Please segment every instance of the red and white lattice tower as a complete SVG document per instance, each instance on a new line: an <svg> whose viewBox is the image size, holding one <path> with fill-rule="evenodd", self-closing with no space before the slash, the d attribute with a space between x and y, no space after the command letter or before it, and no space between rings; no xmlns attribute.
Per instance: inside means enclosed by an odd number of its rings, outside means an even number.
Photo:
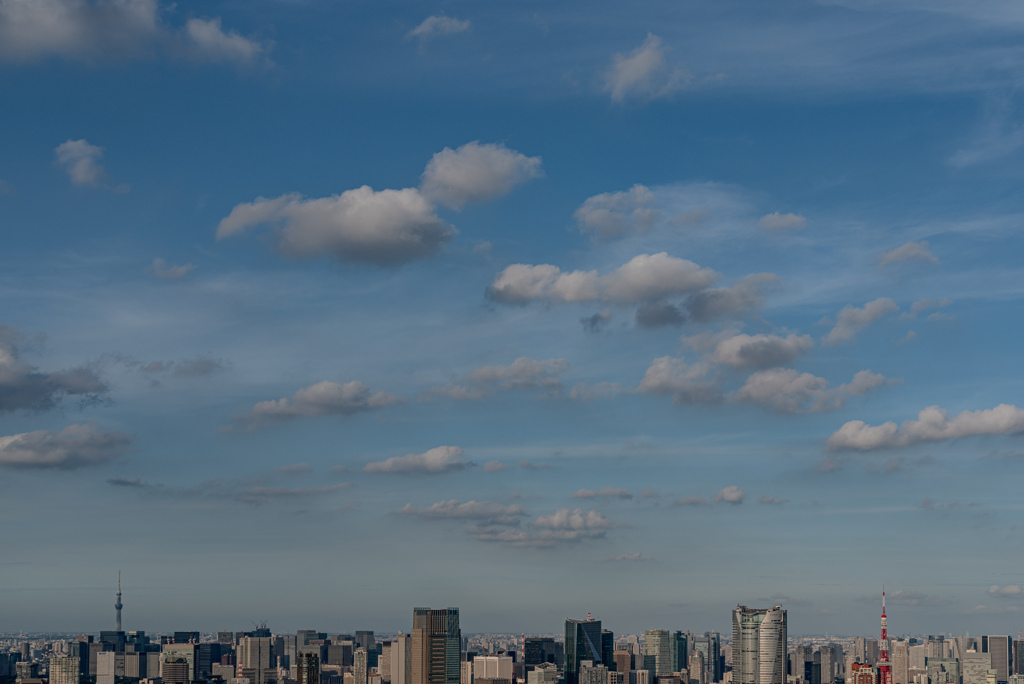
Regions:
<svg viewBox="0 0 1024 684"><path fill-rule="evenodd" d="M883 586L882 599L881 630L881 641L879 645L879 658L877 666L879 676L878 680L878 684L892 684L892 676L891 667L889 659L889 647L887 631L887 620L885 606L885 593Z"/></svg>

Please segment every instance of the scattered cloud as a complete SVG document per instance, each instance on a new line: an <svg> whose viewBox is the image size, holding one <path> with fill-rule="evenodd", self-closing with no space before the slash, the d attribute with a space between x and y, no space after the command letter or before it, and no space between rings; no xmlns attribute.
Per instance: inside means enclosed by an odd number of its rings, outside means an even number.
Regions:
<svg viewBox="0 0 1024 684"><path fill-rule="evenodd" d="M506 505L489 501L473 501L461 502L455 499L446 501L437 502L426 508L417 508L408 503L395 514L413 516L423 519L435 520L439 519L466 520L474 521L482 525L503 526L515 526L519 524L525 514L521 506L514 504Z"/></svg>
<svg viewBox="0 0 1024 684"><path fill-rule="evenodd" d="M852 341L857 333L869 326L873 322L899 309L898 305L890 298L884 297L872 301L859 308L849 305L843 308L838 314L836 324L821 342L826 345L831 346Z"/></svg>
<svg viewBox="0 0 1024 684"><path fill-rule="evenodd" d="M816 465L815 471L821 473L828 473L837 471L842 469L844 464L843 460L834 456L828 456Z"/></svg>
<svg viewBox="0 0 1024 684"><path fill-rule="evenodd" d="M689 86L693 79L692 74L680 67L668 64L661 38L649 33L643 43L628 54L616 53L612 58L611 65L604 75L604 91L609 93L613 102L622 102L628 99L650 100L667 97Z"/></svg>
<svg viewBox="0 0 1024 684"><path fill-rule="evenodd" d="M568 361L564 359L535 360L525 357L518 357L512 364L484 366L469 373L461 383L452 383L431 388L427 394L457 400L479 400L500 391L525 390L545 390L551 397L562 394L562 383L560 377L569 367Z"/></svg>
<svg viewBox="0 0 1024 684"><path fill-rule="evenodd" d="M986 593L991 596L1002 597L1018 597L1024 594L1024 590L1018 585L1007 585L1005 586L993 585L988 588Z"/></svg>
<svg viewBox="0 0 1024 684"><path fill-rule="evenodd" d="M222 359L203 356L177 361L154 361L146 363L127 357L116 356L117 359L129 367L150 375L169 374L178 377L205 377L226 369L231 365Z"/></svg>
<svg viewBox="0 0 1024 684"><path fill-rule="evenodd" d="M109 177L104 168L99 162L103 154L103 148L89 143L86 139L73 140L69 139L54 149L57 164L67 172L73 185L112 189L118 192L127 192L129 188L124 184L111 188L109 181Z"/></svg>
<svg viewBox="0 0 1024 684"><path fill-rule="evenodd" d="M463 451L460 447L452 446L439 446L422 453L412 453L399 457L392 457L383 461L367 463L363 470L367 472L392 473L419 473L438 474L461 470L474 464L463 459Z"/></svg>
<svg viewBox="0 0 1024 684"><path fill-rule="evenodd" d="M341 384L329 381L323 381L296 391L292 397L259 402L248 412L236 417L236 422L245 425L247 430L251 431L268 424L303 417L337 415L345 416L377 410L402 403L405 400L386 392L371 393L368 387L362 382L352 381Z"/></svg>
<svg viewBox="0 0 1024 684"><path fill-rule="evenodd" d="M483 468L485 472L501 472L507 469L505 465L502 462L495 460L488 462L484 464Z"/></svg>
<svg viewBox="0 0 1024 684"><path fill-rule="evenodd" d="M661 497L656 490L649 488L645 488L640 491L640 499L655 499Z"/></svg>
<svg viewBox="0 0 1024 684"><path fill-rule="evenodd" d="M107 395L109 388L93 369L84 366L55 372L43 372L20 360L20 346L26 342L25 336L8 326L0 324L0 413L22 410L39 412L53 409L61 403L64 398L71 396L77 397L85 404L98 403Z"/></svg>
<svg viewBox="0 0 1024 684"><path fill-rule="evenodd" d="M789 499L780 498L775 496L759 496L757 500L759 504L768 505L782 505L790 502Z"/></svg>
<svg viewBox="0 0 1024 684"><path fill-rule="evenodd" d="M715 503L726 503L736 505L743 503L745 496L745 494L743 490L736 486L727 486L719 491L714 498Z"/></svg>
<svg viewBox="0 0 1024 684"><path fill-rule="evenodd" d="M520 460L518 464L520 468L528 470L546 470L554 468L551 465L543 462L534 462L523 459L525 460Z"/></svg>
<svg viewBox="0 0 1024 684"><path fill-rule="evenodd" d="M945 308L952 304L952 300L944 297L939 299L925 299L914 301L909 310L901 314L900 320L907 320L916 318L920 314L927 311Z"/></svg>
<svg viewBox="0 0 1024 684"><path fill-rule="evenodd" d="M105 430L93 424L75 424L58 431L42 430L8 436L0 438L0 466L25 469L49 469L72 470L84 467L102 465L122 456L133 440L128 434L113 430Z"/></svg>
<svg viewBox="0 0 1024 684"><path fill-rule="evenodd" d="M564 272L556 266L545 264L540 265L512 264L498 274L488 290L488 296L495 301L512 304L523 304L531 301L568 302L602 301L616 303L636 303L660 299L667 296L680 295L707 287L718 275L712 270L703 268L691 261L672 257L664 252L655 254L640 254L617 269L603 276L598 276L597 271L580 271Z"/></svg>
<svg viewBox="0 0 1024 684"><path fill-rule="evenodd" d="M680 507L705 506L712 504L710 499L697 496L688 496L673 500L673 506Z"/></svg>
<svg viewBox="0 0 1024 684"><path fill-rule="evenodd" d="M580 489L572 494L572 498L589 499L595 498L612 499L632 499L633 496L628 489L607 486L599 490L587 489Z"/></svg>
<svg viewBox="0 0 1024 684"><path fill-rule="evenodd" d="M106 482L111 485L120 487L143 488L149 486L139 478L134 478L130 479L121 477L116 477L107 479Z"/></svg>
<svg viewBox="0 0 1024 684"><path fill-rule="evenodd" d="M683 359L666 356L655 359L646 371L644 376L635 391L642 394L663 395L672 396L674 404L713 404L722 401L721 387L716 378L709 377L710 369L704 362L688 365Z"/></svg>
<svg viewBox="0 0 1024 684"><path fill-rule="evenodd" d="M682 326L686 321L686 315L679 307L663 301L647 302L640 304L635 313L634 319L638 328L653 328L669 326Z"/></svg>
<svg viewBox="0 0 1024 684"><path fill-rule="evenodd" d="M157 257L153 261L149 269L156 277L169 280L179 280L187 276L190 272L196 268L195 264L189 263L177 266L172 266L166 263L164 259Z"/></svg>
<svg viewBox="0 0 1024 684"><path fill-rule="evenodd" d="M622 562L627 561L636 562L646 561L651 560L644 556L643 553L638 552L634 553L624 554L606 559L607 562Z"/></svg>
<svg viewBox="0 0 1024 684"><path fill-rule="evenodd" d="M787 368L773 368L755 372L748 377L743 386L731 396L732 400L754 403L781 413L804 413L836 410L844 405L849 397L862 395L886 382L886 377L868 370L858 371L850 382L833 389L828 389L828 380L811 374Z"/></svg>
<svg viewBox="0 0 1024 684"><path fill-rule="evenodd" d="M276 225L277 245L281 252L292 258L309 259L328 256L340 262L365 262L380 266L393 266L434 255L456 235L457 231L437 217L432 204L415 188L375 191L367 185L329 197L305 199L296 192L271 199L261 197L253 202L236 205L218 225L216 237L220 240L242 234L255 226L267 223Z"/></svg>
<svg viewBox="0 0 1024 684"><path fill-rule="evenodd" d="M580 319L585 333L591 334L595 334L599 333L605 329L611 319L611 313L610 309L605 309L591 315Z"/></svg>
<svg viewBox="0 0 1024 684"><path fill-rule="evenodd" d="M771 272L747 275L731 286L705 289L691 295L686 303L686 309L691 319L701 323L708 322L719 318L743 315L762 306L764 296L779 288L779 277Z"/></svg>
<svg viewBox="0 0 1024 684"><path fill-rule="evenodd" d="M422 175L421 194L431 200L459 210L464 204L484 202L507 194L516 186L544 175L541 157L528 157L501 144L481 144L476 140L453 150L447 147L435 154L427 165Z"/></svg>
<svg viewBox="0 0 1024 684"><path fill-rule="evenodd" d="M920 242L908 242L887 252L878 255L878 263L880 268L894 264L909 261L916 261L930 264L934 264L938 263L938 259L931 254L928 242L922 241Z"/></svg>
<svg viewBox="0 0 1024 684"><path fill-rule="evenodd" d="M593 384L579 383L573 386L568 395L568 399L576 401L590 401L610 398L622 393L624 389L620 383L602 381Z"/></svg>
<svg viewBox="0 0 1024 684"><path fill-rule="evenodd" d="M758 226L766 230L773 232L780 232L803 229L806 225L806 217L792 213L782 214L778 212L774 212L765 215L760 218L758 222Z"/></svg>
<svg viewBox="0 0 1024 684"><path fill-rule="evenodd" d="M220 19L190 18L182 28L167 27L161 19L174 7L163 7L155 0L0 0L0 60L23 62L54 56L88 60L98 59L113 60L162 54L191 60L247 64L256 61L268 48L260 42L223 29Z"/></svg>
<svg viewBox="0 0 1024 684"><path fill-rule="evenodd" d="M260 505L276 500L302 499L315 496L337 493L352 486L352 482L346 482L318 487L301 487L297 488L275 487L248 487L237 492L235 496L236 500L246 503Z"/></svg>
<svg viewBox="0 0 1024 684"><path fill-rule="evenodd" d="M808 335L799 336L793 333L785 337L761 334L754 335L738 334L721 340L715 347L713 357L715 362L734 367L754 367L761 368L785 365L792 362L796 357L809 351L814 345L813 339Z"/></svg>
<svg viewBox="0 0 1024 684"><path fill-rule="evenodd" d="M920 412L917 420L908 420L899 425L890 421L877 426L871 426L860 420L848 421L828 438L827 445L830 450L852 449L865 451L869 450L904 447L920 443L951 440L965 437L1015 434L1024 431L1024 410L1009 404L1001 404L993 408L973 411L965 410L950 420L946 410L938 406L930 406Z"/></svg>
<svg viewBox="0 0 1024 684"><path fill-rule="evenodd" d="M582 233L589 233L604 239L620 237L628 233L646 232L659 217L659 212L651 207L655 200L654 194L646 187L636 183L627 191L603 193L588 198L574 213L574 217L578 224Z"/></svg>
<svg viewBox="0 0 1024 684"><path fill-rule="evenodd" d="M417 38L422 41L438 37L449 36L468 31L471 26L470 20L461 20L441 15L433 15L428 17L422 22L406 34L406 38Z"/></svg>

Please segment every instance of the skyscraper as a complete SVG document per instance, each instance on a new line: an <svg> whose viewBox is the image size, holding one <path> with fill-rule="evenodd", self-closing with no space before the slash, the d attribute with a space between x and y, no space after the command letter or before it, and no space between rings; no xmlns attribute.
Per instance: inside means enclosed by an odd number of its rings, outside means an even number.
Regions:
<svg viewBox="0 0 1024 684"><path fill-rule="evenodd" d="M269 684L277 680L277 672L272 659L272 638L268 636L244 636L238 641L237 654L237 676L248 678L251 684ZM258 630L254 633L262 633L262 630Z"/></svg>
<svg viewBox="0 0 1024 684"><path fill-rule="evenodd" d="M460 684L461 674L461 632L459 624L459 609L450 607L445 609L415 608L413 616L413 628L411 638L411 684Z"/></svg>
<svg viewBox="0 0 1024 684"><path fill-rule="evenodd" d="M996 636L990 635L982 637L982 650L990 654L991 668L996 670L996 676L997 684L1007 684L1010 673L1011 645L1009 636Z"/></svg>
<svg viewBox="0 0 1024 684"><path fill-rule="evenodd" d="M298 653L296 657L295 674L296 684L320 684L320 666L319 657L313 653Z"/></svg>
<svg viewBox="0 0 1024 684"><path fill-rule="evenodd" d="M673 661L670 633L663 629L654 629L645 631L644 640L644 656L643 667L652 673L652 677L671 674Z"/></svg>
<svg viewBox="0 0 1024 684"><path fill-rule="evenodd" d="M566 684L579 684L579 671L583 661L591 661L595 664L600 664L604 662L602 654L603 646L601 621L592 619L588 616L587 620L566 619L565 626L564 659L563 674Z"/></svg>
<svg viewBox="0 0 1024 684"><path fill-rule="evenodd" d="M49 680L50 684L78 684L79 680L79 658L73 656L51 655L49 663Z"/></svg>
<svg viewBox="0 0 1024 684"><path fill-rule="evenodd" d="M786 684L787 631L787 611L778 606L767 609L753 609L740 605L732 612L733 642L733 669L732 680L734 684Z"/></svg>
<svg viewBox="0 0 1024 684"><path fill-rule="evenodd" d="M391 653L391 680L392 684L411 684L411 643L410 636L405 634L398 634L392 642Z"/></svg>

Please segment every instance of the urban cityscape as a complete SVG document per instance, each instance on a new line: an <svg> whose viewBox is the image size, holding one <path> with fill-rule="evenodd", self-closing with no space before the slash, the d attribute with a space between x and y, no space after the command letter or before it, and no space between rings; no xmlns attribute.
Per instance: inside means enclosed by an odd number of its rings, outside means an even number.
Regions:
<svg viewBox="0 0 1024 684"><path fill-rule="evenodd" d="M1024 680L1024 639L1005 635L889 637L883 590L879 637L788 637L788 611L779 605L761 609L738 605L731 611L732 634L649 628L641 634L619 635L588 613L584 619L566 618L563 633L555 635L464 634L460 627L460 608L414 608L410 630L388 635L360 629L351 634L331 634L313 629L298 630L296 634L275 634L264 622L250 631L176 631L169 635L122 629L122 595L119 583L115 605L115 629L87 635L38 637L5 635L0 640L0 684L364 684L1021 684Z"/></svg>

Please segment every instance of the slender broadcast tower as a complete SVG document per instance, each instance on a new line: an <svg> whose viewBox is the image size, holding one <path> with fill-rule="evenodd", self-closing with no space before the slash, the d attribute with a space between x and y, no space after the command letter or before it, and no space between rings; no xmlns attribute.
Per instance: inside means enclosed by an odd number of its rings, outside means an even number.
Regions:
<svg viewBox="0 0 1024 684"><path fill-rule="evenodd" d="M879 677L879 684L892 684L892 675L889 657L889 648L887 632L887 620L885 606L885 593L883 586L882 599L881 630L881 640L879 646L879 656L877 666Z"/></svg>
<svg viewBox="0 0 1024 684"><path fill-rule="evenodd" d="M118 588L117 590L115 607L116 611L116 631L118 632L122 631L121 609L122 609L120 578L120 570L118 576Z"/></svg>

